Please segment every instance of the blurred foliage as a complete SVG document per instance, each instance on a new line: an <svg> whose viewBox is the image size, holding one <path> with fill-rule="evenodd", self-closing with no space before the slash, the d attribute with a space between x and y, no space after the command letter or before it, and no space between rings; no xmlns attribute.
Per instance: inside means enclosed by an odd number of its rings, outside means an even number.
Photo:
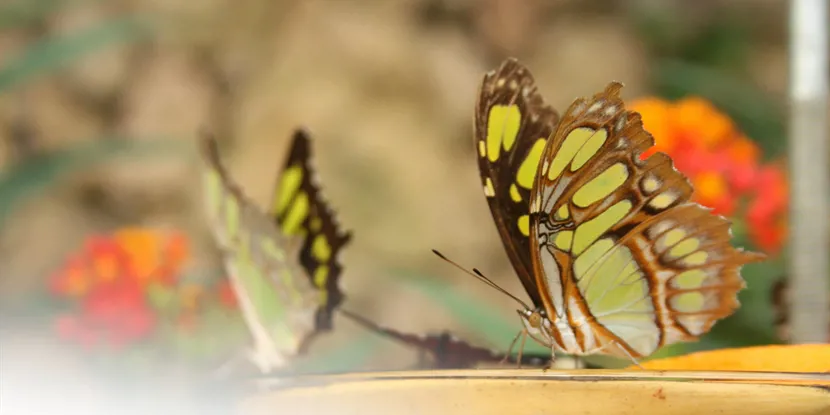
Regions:
<svg viewBox="0 0 830 415"><path fill-rule="evenodd" d="M66 0L12 0L0 5L0 30L5 30L33 24L49 14L57 12L60 8L66 4Z"/></svg>
<svg viewBox="0 0 830 415"><path fill-rule="evenodd" d="M655 63L653 84L661 95L667 98L676 99L692 94L706 98L731 116L746 134L761 145L764 157L768 159L780 157L784 154L787 144L785 139L784 108L766 94L736 76L725 74L715 68L685 61L666 59Z"/></svg>
<svg viewBox="0 0 830 415"><path fill-rule="evenodd" d="M158 159L158 157L187 154L182 150L190 148L179 141L160 138L137 140L118 137L99 137L88 142L84 142L58 151L37 154L11 166L0 174L0 227L12 212L14 206L22 202L24 198L43 190L47 190L58 178L65 177L99 162L110 160L114 157L142 157Z"/></svg>
<svg viewBox="0 0 830 415"><path fill-rule="evenodd" d="M761 145L767 158L781 157L786 148L783 108L770 96L756 86L748 83L742 76L746 74L746 67L752 42L742 16L728 9L719 13L696 30L689 31L680 14L641 13L632 17L642 39L649 51L655 58L652 64L652 85L657 95L674 100L691 94L704 97L729 114L746 134Z"/></svg>

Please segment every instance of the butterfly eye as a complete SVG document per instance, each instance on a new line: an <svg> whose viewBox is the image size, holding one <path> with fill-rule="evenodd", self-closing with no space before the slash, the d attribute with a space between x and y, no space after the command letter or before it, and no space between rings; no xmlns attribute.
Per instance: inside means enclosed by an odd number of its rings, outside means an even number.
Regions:
<svg viewBox="0 0 830 415"><path fill-rule="evenodd" d="M542 315L538 312L532 312L528 310L525 312L529 313L528 317L527 318L529 325L534 328L540 328L542 320Z"/></svg>

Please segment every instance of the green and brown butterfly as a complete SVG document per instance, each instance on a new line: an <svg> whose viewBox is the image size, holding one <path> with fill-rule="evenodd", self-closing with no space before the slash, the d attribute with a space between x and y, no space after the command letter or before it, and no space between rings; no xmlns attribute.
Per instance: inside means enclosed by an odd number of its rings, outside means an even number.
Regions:
<svg viewBox="0 0 830 415"><path fill-rule="evenodd" d="M254 342L250 358L264 372L286 366L295 356L302 354L315 334L331 329L334 310L342 303L344 296L339 287L339 280L342 270L339 255L351 238L351 233L342 230L327 202L323 199L311 161L311 145L308 133L300 129L296 131L267 215L248 199L229 175L221 162L216 141L213 137L205 136L201 142L206 210L210 229L222 253L225 267L240 303L243 315Z"/></svg>
<svg viewBox="0 0 830 415"><path fill-rule="evenodd" d="M694 340L709 331L716 321L732 314L739 306L737 294L745 285L739 270L746 263L762 260L764 255L731 247L730 221L689 200L694 190L688 180L674 168L669 156L659 152L643 160L642 153L655 143L644 127L638 113L627 110L620 96L621 83L613 82L593 97L576 99L562 117L540 96L530 71L511 58L497 70L486 74L480 87L474 119L474 141L485 195L509 259L532 302L518 310L524 328L513 341L530 337L557 353L578 355L605 354L634 360L648 356L664 345Z"/></svg>

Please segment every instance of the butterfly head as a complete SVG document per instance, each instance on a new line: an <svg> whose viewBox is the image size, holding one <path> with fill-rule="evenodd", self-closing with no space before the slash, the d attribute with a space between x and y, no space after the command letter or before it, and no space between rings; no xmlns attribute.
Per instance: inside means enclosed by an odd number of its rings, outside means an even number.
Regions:
<svg viewBox="0 0 830 415"><path fill-rule="evenodd" d="M523 325L528 334L532 338L541 344L551 347L554 343L551 333L551 325L550 321L546 315L544 309L539 308L535 309L526 308L522 310L517 310Z"/></svg>

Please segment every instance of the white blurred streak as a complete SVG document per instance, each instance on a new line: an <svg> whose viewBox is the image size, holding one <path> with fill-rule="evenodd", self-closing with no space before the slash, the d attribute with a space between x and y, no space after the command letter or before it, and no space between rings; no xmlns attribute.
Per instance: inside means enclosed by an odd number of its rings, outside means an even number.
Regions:
<svg viewBox="0 0 830 415"><path fill-rule="evenodd" d="M175 377L161 370L158 376L135 378L126 373L120 375L110 371L105 371L78 358L71 345L57 342L54 338L46 333L28 330L6 329L0 333L0 415L135 415L154 414L177 415L207 415L226 414L231 412L229 396L209 390L193 393L198 384L195 380Z"/></svg>
<svg viewBox="0 0 830 415"><path fill-rule="evenodd" d="M830 243L828 220L830 213L828 206L828 131L826 122L828 85L827 38L827 5L825 0L791 0L790 21L790 77L791 107L789 136L791 199L790 221L791 279L791 294L790 309L792 343L827 342L830 323L830 302L828 282Z"/></svg>

